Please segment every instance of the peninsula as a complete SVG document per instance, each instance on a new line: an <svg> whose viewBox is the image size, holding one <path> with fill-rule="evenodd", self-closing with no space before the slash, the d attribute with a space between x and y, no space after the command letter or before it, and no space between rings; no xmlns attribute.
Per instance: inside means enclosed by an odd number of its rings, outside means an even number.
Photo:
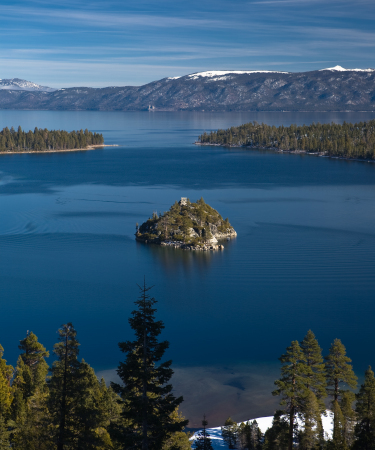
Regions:
<svg viewBox="0 0 375 450"><path fill-rule="evenodd" d="M236 232L230 224L228 218L224 220L218 212L206 203L202 198L193 204L189 199L182 197L180 201L171 206L170 210L162 214L153 213L152 217L150 218L140 226L136 225L136 240L147 244L151 243L160 245L189 250L223 250L225 245L219 244L220 240L233 238L237 236Z"/></svg>
<svg viewBox="0 0 375 450"><path fill-rule="evenodd" d="M87 130L73 131L69 132L62 130L56 130L38 129L37 127L32 131L25 132L19 125L17 132L13 127L9 130L8 126L0 132L0 153L24 153L53 152L81 150L86 150L104 146L104 139L102 134L94 133Z"/></svg>

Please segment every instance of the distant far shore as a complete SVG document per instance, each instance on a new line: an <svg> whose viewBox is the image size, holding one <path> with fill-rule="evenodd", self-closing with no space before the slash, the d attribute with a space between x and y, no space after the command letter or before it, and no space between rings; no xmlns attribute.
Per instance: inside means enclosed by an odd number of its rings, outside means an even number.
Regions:
<svg viewBox="0 0 375 450"><path fill-rule="evenodd" d="M91 145L85 148L62 149L48 150L40 150L36 151L32 150L20 151L6 151L0 152L0 155L23 154L31 154L36 153L40 154L47 153L71 152L80 151L93 150L104 147L118 147L118 144L113 144L109 145L105 144L99 144L97 145Z"/></svg>

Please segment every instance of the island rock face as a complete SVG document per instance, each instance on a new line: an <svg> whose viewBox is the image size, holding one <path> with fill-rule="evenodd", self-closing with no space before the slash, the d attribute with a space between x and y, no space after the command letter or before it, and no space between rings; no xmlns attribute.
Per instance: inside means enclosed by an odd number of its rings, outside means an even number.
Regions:
<svg viewBox="0 0 375 450"><path fill-rule="evenodd" d="M190 202L188 198L181 198L181 200L172 205L169 211L159 215L155 211L152 217L138 227L135 235L137 241L181 248L188 250L220 250L224 249L224 245L220 244L219 241L236 237L237 233L230 224L228 218L224 219L216 210L204 202L203 198L194 203Z"/></svg>

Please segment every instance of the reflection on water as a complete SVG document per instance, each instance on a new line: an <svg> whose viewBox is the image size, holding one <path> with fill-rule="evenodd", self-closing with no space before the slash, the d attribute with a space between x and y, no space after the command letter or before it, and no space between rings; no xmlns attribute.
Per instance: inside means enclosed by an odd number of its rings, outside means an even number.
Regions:
<svg viewBox="0 0 375 450"><path fill-rule="evenodd" d="M200 272L206 273L205 272L213 261L223 261L225 258L225 252L229 252L232 246L235 245L235 239L232 240L219 242L224 245L225 249L220 251L191 251L151 244L150 245L137 242L137 246L141 246L145 252L148 252L153 259L155 264L161 265L166 272L170 275L176 276L179 274L185 277L194 275Z"/></svg>

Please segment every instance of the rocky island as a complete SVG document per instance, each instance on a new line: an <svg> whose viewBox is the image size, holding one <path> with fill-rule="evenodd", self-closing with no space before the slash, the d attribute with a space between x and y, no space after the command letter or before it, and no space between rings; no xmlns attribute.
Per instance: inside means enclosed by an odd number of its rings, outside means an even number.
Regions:
<svg viewBox="0 0 375 450"><path fill-rule="evenodd" d="M236 237L237 233L230 224L228 218L224 219L217 211L207 204L202 198L193 203L187 198L182 197L179 202L175 202L168 211L163 214L158 215L155 211L151 217L140 226L136 225L136 240L149 244L155 244L188 250L224 250L224 245L219 243L220 240L229 239Z"/></svg>

